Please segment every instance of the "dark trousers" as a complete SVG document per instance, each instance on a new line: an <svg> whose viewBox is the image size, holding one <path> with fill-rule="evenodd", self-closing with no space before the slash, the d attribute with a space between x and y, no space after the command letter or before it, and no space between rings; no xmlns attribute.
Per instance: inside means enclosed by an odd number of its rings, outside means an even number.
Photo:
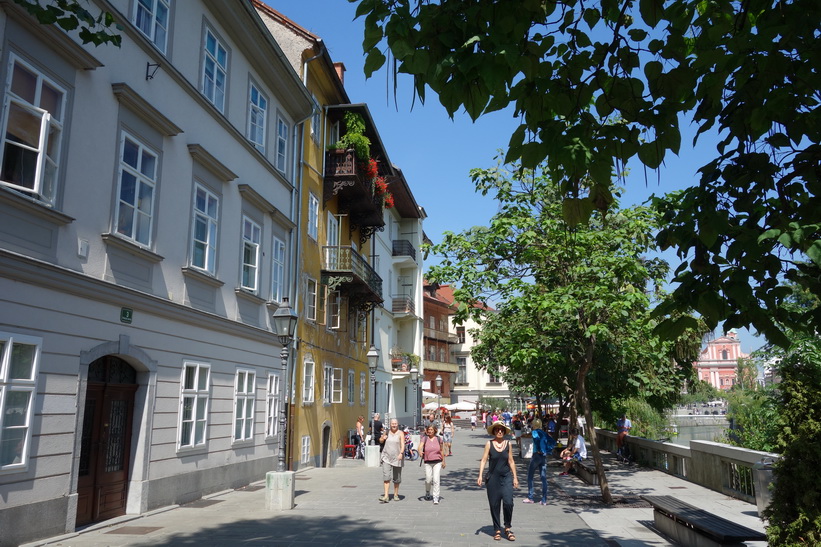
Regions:
<svg viewBox="0 0 821 547"><path fill-rule="evenodd" d="M513 508L513 477L511 473L499 476L495 475L490 475L487 483L487 495L494 528L494 532L503 530L499 522L500 504L503 511L504 528L511 528Z"/></svg>

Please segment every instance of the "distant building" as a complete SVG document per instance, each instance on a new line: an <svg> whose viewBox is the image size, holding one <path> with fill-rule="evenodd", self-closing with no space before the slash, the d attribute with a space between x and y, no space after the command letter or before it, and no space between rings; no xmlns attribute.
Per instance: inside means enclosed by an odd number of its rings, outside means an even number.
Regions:
<svg viewBox="0 0 821 547"><path fill-rule="evenodd" d="M731 330L723 336L707 342L706 346L702 351L699 359L695 364L699 379L708 382L717 389L726 391L736 384L737 380L738 359L748 358L749 354L742 352L741 345L736 332Z"/></svg>

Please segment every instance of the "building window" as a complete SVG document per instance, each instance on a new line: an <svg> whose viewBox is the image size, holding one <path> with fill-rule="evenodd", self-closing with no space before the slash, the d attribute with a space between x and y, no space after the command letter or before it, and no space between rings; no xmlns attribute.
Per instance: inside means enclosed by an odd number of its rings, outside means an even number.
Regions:
<svg viewBox="0 0 821 547"><path fill-rule="evenodd" d="M65 91L33 68L12 55L10 82L7 86L4 123L0 165L0 184L28 194L53 206L56 195L57 176L61 146L65 97Z"/></svg>
<svg viewBox="0 0 821 547"><path fill-rule="evenodd" d="M466 340L465 331L465 327L456 327L457 342L461 344L464 344Z"/></svg>
<svg viewBox="0 0 821 547"><path fill-rule="evenodd" d="M311 439L309 435L302 436L301 448L301 452L300 463L306 465L310 463L311 455Z"/></svg>
<svg viewBox="0 0 821 547"><path fill-rule="evenodd" d="M27 470L31 440L31 424L33 416L36 385L40 356L41 339L8 333L0 333L0 411L0 470L18 470L23 471Z"/></svg>
<svg viewBox="0 0 821 547"><path fill-rule="evenodd" d="M341 296L339 291L329 291L327 308L328 320L327 324L329 329L339 329L341 324L341 315L340 311L341 305Z"/></svg>
<svg viewBox="0 0 821 547"><path fill-rule="evenodd" d="M306 360L303 365L303 403L314 403L314 388L315 366L314 361Z"/></svg>
<svg viewBox="0 0 821 547"><path fill-rule="evenodd" d="M728 352L725 348L725 350L722 350L721 355L722 353L722 360L728 360Z"/></svg>
<svg viewBox="0 0 821 547"><path fill-rule="evenodd" d="M343 383L343 368L333 368L331 403L342 403Z"/></svg>
<svg viewBox="0 0 821 547"><path fill-rule="evenodd" d="M169 17L169 12L170 0L139 0L135 3L134 24L162 53L166 53L166 47Z"/></svg>
<svg viewBox="0 0 821 547"><path fill-rule="evenodd" d="M205 96L220 112L224 112L224 107L227 82L228 58L227 51L210 29L206 29L205 37L203 70L202 83L202 91Z"/></svg>
<svg viewBox="0 0 821 547"><path fill-rule="evenodd" d="M319 143L321 138L321 108L315 96L313 96L314 105L311 120L311 136L315 143Z"/></svg>
<svg viewBox="0 0 821 547"><path fill-rule="evenodd" d="M361 371L360 376L360 405L366 405L366 373Z"/></svg>
<svg viewBox="0 0 821 547"><path fill-rule="evenodd" d="M326 239L326 245L335 247L339 245L339 219L332 212L328 211L327 216Z"/></svg>
<svg viewBox="0 0 821 547"><path fill-rule="evenodd" d="M429 325L430 329L435 330L436 328L436 321L434 316L429 316Z"/></svg>
<svg viewBox="0 0 821 547"><path fill-rule="evenodd" d="M436 360L436 348L433 346L429 346L428 348L429 360L434 361Z"/></svg>
<svg viewBox="0 0 821 547"><path fill-rule="evenodd" d="M251 84L250 88L248 122L248 137L252 144L261 152L265 153L265 143L268 103L267 99L255 85Z"/></svg>
<svg viewBox="0 0 821 547"><path fill-rule="evenodd" d="M340 138L340 125L338 121L330 126L327 140L327 144L333 144L338 142Z"/></svg>
<svg viewBox="0 0 821 547"><path fill-rule="evenodd" d="M243 216L242 249L242 288L252 292L257 292L258 280L259 249L261 237L261 227L248 218Z"/></svg>
<svg viewBox="0 0 821 547"><path fill-rule="evenodd" d="M447 362L446 351L444 348L440 348L439 351L440 362L445 363Z"/></svg>
<svg viewBox="0 0 821 547"><path fill-rule="evenodd" d="M313 193L309 193L307 228L308 232L308 236L316 241L318 237L318 222L319 200Z"/></svg>
<svg viewBox="0 0 821 547"><path fill-rule="evenodd" d="M306 307L306 318L311 321L316 321L317 299L317 282L312 279L308 279L307 282Z"/></svg>
<svg viewBox="0 0 821 547"><path fill-rule="evenodd" d="M455 384L467 384L467 357L456 357L456 362L458 367L458 371L455 380Z"/></svg>
<svg viewBox="0 0 821 547"><path fill-rule="evenodd" d="M179 436L179 448L192 448L205 445L208 417L208 410L210 394L210 366L204 363L190 362L184 362L181 381Z"/></svg>
<svg viewBox="0 0 821 547"><path fill-rule="evenodd" d="M235 380L234 403L234 441L244 441L252 439L253 435L255 403L255 371L239 369L236 374Z"/></svg>
<svg viewBox="0 0 821 547"><path fill-rule="evenodd" d="M117 215L116 224L118 233L145 246L150 246L152 241L152 230L155 192L157 181L157 155L153 153L144 145L128 134L123 134L121 144Z"/></svg>
<svg viewBox="0 0 821 547"><path fill-rule="evenodd" d="M273 242L272 265L272 300L276 302L281 302L285 292L286 251L284 242L278 238L274 238Z"/></svg>
<svg viewBox="0 0 821 547"><path fill-rule="evenodd" d="M218 234L218 218L219 198L201 185L196 184L195 189L193 219L192 266L206 271L212 275L215 275L215 264Z"/></svg>
<svg viewBox="0 0 821 547"><path fill-rule="evenodd" d="M285 121L280 117L277 118L277 138L276 165L277 169L284 173L286 172L287 162L287 145L288 141L289 127Z"/></svg>
<svg viewBox="0 0 821 547"><path fill-rule="evenodd" d="M331 404L332 379L333 371L333 367L329 365L326 365L322 368L324 369L323 380L323 402L326 404Z"/></svg>
<svg viewBox="0 0 821 547"><path fill-rule="evenodd" d="M488 382L491 383L501 383L501 377L493 374L489 373L489 378Z"/></svg>
<svg viewBox="0 0 821 547"><path fill-rule="evenodd" d="M280 406L280 379L279 374L269 373L267 383L266 406L266 423L265 434L267 438L275 438L279 432Z"/></svg>
<svg viewBox="0 0 821 547"><path fill-rule="evenodd" d="M353 405L355 397L355 373L353 369L349 369L348 372L347 397L347 401L349 405Z"/></svg>

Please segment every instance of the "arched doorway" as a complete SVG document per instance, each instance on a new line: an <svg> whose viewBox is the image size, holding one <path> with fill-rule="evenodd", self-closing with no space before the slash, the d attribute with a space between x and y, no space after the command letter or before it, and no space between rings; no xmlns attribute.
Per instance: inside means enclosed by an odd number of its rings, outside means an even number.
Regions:
<svg viewBox="0 0 821 547"><path fill-rule="evenodd" d="M137 389L137 373L125 360L109 355L90 362L81 437L81 446L77 489L78 493L77 526L104 520L125 514L130 464L130 455L135 393Z"/></svg>

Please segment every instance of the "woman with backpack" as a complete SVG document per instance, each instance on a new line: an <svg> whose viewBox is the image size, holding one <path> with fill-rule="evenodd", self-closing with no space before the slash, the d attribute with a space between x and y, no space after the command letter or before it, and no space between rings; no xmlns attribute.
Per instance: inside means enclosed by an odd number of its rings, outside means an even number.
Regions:
<svg viewBox="0 0 821 547"><path fill-rule="evenodd" d="M440 483L441 469L446 468L445 457L446 457L441 438L437 434L437 429L435 425L428 425L426 428L426 435L421 441L419 450L425 469L425 485L426 491L425 500L430 501L432 498L434 506L439 504L440 490Z"/></svg>

